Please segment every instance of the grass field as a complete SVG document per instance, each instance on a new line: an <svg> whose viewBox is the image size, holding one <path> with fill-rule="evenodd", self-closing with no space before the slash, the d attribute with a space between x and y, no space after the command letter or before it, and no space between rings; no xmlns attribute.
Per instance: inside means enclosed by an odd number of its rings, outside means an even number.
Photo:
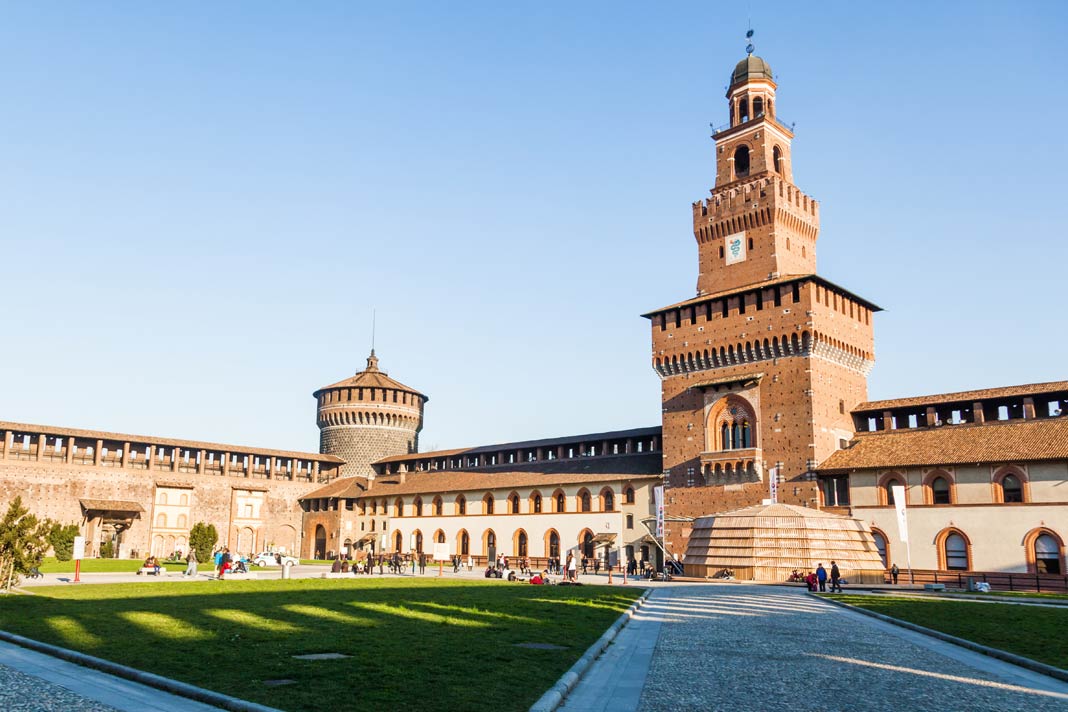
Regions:
<svg viewBox="0 0 1068 712"><path fill-rule="evenodd" d="M939 600L918 600L914 598L895 598L888 596L875 596L831 595L832 598L869 610L916 624L1062 668L1068 668L1068 640L1063 633L1068 630L1068 607L1051 608L992 603Z"/></svg>
<svg viewBox="0 0 1068 712"><path fill-rule="evenodd" d="M120 572L132 573L139 570L145 559L83 559L80 572L87 573ZM75 569L75 561L60 562L53 557L46 557L39 568L42 573L73 573ZM172 571L179 567L184 570L185 563L167 561L160 564Z"/></svg>
<svg viewBox="0 0 1068 712"><path fill-rule="evenodd" d="M243 698L288 710L338 709L527 710L641 592L640 588L530 586L504 582L374 579L298 580L118 584L35 588L34 595L0 598L0 628ZM295 660L292 655L339 652L351 658L323 661ZM565 647L561 651L516 647L521 643L546 643ZM268 689L265 680L292 679L294 683Z"/></svg>

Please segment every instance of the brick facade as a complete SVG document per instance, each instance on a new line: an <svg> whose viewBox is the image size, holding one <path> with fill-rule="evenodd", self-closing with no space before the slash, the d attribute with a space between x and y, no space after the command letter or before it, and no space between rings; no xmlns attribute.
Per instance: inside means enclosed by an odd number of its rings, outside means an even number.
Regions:
<svg viewBox="0 0 1068 712"><path fill-rule="evenodd" d="M708 199L693 204L693 227L698 249L697 297L647 314L652 323L652 360L662 384L666 528L668 550L685 551L689 525L671 518L691 518L758 504L771 496L770 473L777 467L777 500L783 503L818 507L814 467L854 434L849 410L866 399L866 376L874 364L872 316L878 307L816 275L816 244L819 228L819 205L792 184L791 131L775 118L775 84L766 63L752 56L738 65L727 93L732 123L716 134L716 185Z"/></svg>

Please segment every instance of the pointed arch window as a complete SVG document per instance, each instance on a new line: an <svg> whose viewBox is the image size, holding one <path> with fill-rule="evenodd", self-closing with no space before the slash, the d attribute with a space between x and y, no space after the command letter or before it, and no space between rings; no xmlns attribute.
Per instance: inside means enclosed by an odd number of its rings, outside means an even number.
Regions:
<svg viewBox="0 0 1068 712"><path fill-rule="evenodd" d="M1035 538L1033 546L1034 550L1035 572L1041 574L1048 574L1059 575L1063 573L1061 566L1062 559L1060 542L1048 532L1044 532Z"/></svg>
<svg viewBox="0 0 1068 712"><path fill-rule="evenodd" d="M592 509L592 500L591 496L589 492L584 490L580 496L580 512L590 512Z"/></svg>
<svg viewBox="0 0 1068 712"><path fill-rule="evenodd" d="M555 497L556 505L556 511L561 513L566 511L566 500L565 496L562 492L558 492Z"/></svg>
<svg viewBox="0 0 1068 712"><path fill-rule="evenodd" d="M735 178L739 178L748 177L750 170L750 152L748 147L743 145L738 147L734 153L734 168Z"/></svg>
<svg viewBox="0 0 1068 712"><path fill-rule="evenodd" d="M773 167L775 171L780 174L783 174L783 155L782 150L777 146L773 146Z"/></svg>
<svg viewBox="0 0 1068 712"><path fill-rule="evenodd" d="M456 501L457 511L459 515L466 515L466 498L461 494Z"/></svg>

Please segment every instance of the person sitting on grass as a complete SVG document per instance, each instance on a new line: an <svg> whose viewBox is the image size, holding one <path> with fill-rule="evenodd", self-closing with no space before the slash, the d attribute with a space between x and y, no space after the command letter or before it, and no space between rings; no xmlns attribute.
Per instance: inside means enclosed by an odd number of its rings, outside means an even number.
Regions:
<svg viewBox="0 0 1068 712"><path fill-rule="evenodd" d="M342 570L342 563L341 559L339 554L339 556L335 558L332 564L331 569L331 573L340 573Z"/></svg>
<svg viewBox="0 0 1068 712"><path fill-rule="evenodd" d="M530 579L530 583L536 585L541 585L545 583L545 579L541 573L535 572Z"/></svg>

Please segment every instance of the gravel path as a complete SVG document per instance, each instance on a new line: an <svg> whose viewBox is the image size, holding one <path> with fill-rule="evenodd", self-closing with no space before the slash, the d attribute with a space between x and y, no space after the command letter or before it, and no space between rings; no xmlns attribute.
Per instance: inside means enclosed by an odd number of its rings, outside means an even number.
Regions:
<svg viewBox="0 0 1068 712"><path fill-rule="evenodd" d="M0 664L0 709L11 712L114 712L114 708L93 701L74 693L67 689Z"/></svg>
<svg viewBox="0 0 1068 712"><path fill-rule="evenodd" d="M947 710L1052 712L1068 710L1064 684L1040 676L1035 680L998 674L996 662L978 655L967 664L969 652L951 645L940 649L925 642L931 639L843 610L797 592L770 587L735 585L716 586L698 585L664 591L645 605L644 614L661 617L660 634L637 709L647 712L681 712L685 710L841 710L943 712Z"/></svg>

